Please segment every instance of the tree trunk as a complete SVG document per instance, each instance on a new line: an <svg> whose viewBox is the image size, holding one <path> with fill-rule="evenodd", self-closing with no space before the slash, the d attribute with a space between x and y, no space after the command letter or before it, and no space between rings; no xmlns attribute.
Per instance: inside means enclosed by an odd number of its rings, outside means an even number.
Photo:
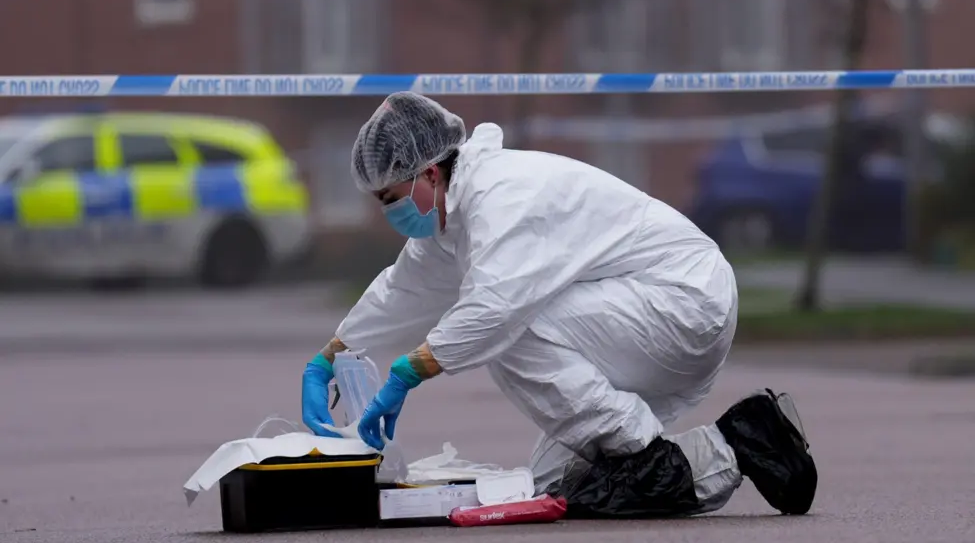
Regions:
<svg viewBox="0 0 975 543"><path fill-rule="evenodd" d="M525 129L525 125L533 112L536 101L536 96L532 94L524 94L514 96L514 105L510 125L515 129L504 146L512 148L520 148L527 143L527 137ZM541 53L540 48L544 42L545 30L535 28L530 24L525 34L520 40L518 67L519 73L536 73L541 59Z"/></svg>
<svg viewBox="0 0 975 543"><path fill-rule="evenodd" d="M499 35L513 35L518 42L518 54L517 73L538 73L542 57L542 49L546 44L549 37L574 14L581 10L588 9L600 4L603 0L479 0L483 9L482 14ZM515 148L528 144L524 127L537 102L537 96L532 94L522 94L513 96L513 108L508 124L514 128L507 133L505 139L506 147Z"/></svg>
<svg viewBox="0 0 975 543"><path fill-rule="evenodd" d="M523 74L538 73L542 57L542 49L553 29L559 26L564 20L558 3L539 2L522 4L520 15L517 19L522 23L518 50L518 72ZM509 139L511 148L518 148L527 144L525 125L533 112L536 101L536 95L531 94L515 95L510 126L517 127ZM525 0L513 0L517 5Z"/></svg>
<svg viewBox="0 0 975 543"><path fill-rule="evenodd" d="M796 300L797 310L805 312L817 311L821 308L820 281L823 262L828 251L830 218L832 205L841 174L843 147L845 142L844 133L849 124L849 114L855 104L857 96L853 89L841 89L836 92L835 108L826 174L810 217L804 278ZM852 0L848 17L848 24L843 45L843 70L855 70L859 65L867 35L869 0Z"/></svg>
<svg viewBox="0 0 975 543"><path fill-rule="evenodd" d="M926 89L918 88L905 90L906 103L904 124L905 157L907 166L907 185L905 189L905 248L910 256L917 262L923 262L925 257L923 238L921 234L921 194L929 164L924 141L924 122L926 111ZM926 69L927 43L924 9L921 5L921 0L908 0L908 6L904 14L904 24L906 69Z"/></svg>

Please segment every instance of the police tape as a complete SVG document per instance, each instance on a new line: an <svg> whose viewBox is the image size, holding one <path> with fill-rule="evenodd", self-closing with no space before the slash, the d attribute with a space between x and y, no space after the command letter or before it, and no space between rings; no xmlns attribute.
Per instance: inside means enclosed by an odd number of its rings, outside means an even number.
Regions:
<svg viewBox="0 0 975 543"><path fill-rule="evenodd" d="M604 74L570 73L533 74L428 74L396 75L369 74L342 75L136 75L0 77L0 97L192 96L383 96L400 91L412 91L428 95L484 95L640 93L736 92L853 89L955 88L975 87L975 69L940 69L936 70L758 72Z"/></svg>

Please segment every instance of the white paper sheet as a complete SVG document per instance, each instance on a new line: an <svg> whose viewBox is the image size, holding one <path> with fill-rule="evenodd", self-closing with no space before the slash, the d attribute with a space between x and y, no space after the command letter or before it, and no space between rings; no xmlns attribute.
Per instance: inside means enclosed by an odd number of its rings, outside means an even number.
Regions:
<svg viewBox="0 0 975 543"><path fill-rule="evenodd" d="M307 455L315 450L326 456L370 456L379 452L364 443L358 436L355 425L328 428L345 436L341 438L321 437L299 430L299 425L278 417L268 417L256 430L253 437L231 441L220 446L196 471L182 487L189 507L200 492L211 488L225 475L245 464L256 463L272 457L299 457ZM379 479L416 484L434 484L451 480L475 479L480 475L497 473L504 470L495 464L478 464L458 459L456 449L449 443L444 443L440 454L418 460L405 467L402 451L391 441L387 446L387 457L380 468ZM296 431L270 437L258 437L271 422L282 422Z"/></svg>
<svg viewBox="0 0 975 543"><path fill-rule="evenodd" d="M299 457L307 455L316 449L322 454L328 456L366 456L376 454L376 450L357 439L321 437L309 433L295 432L280 435L272 438L247 438L228 442L220 446L187 481L183 486L188 505L191 505L201 490L208 490L224 476L240 466L251 463L258 463L270 457Z"/></svg>

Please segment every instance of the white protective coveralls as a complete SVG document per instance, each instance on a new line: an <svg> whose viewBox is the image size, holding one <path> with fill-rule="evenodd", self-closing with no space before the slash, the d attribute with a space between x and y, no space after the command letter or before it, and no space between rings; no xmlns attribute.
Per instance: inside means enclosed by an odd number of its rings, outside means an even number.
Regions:
<svg viewBox="0 0 975 543"><path fill-rule="evenodd" d="M561 477L564 469L577 456L590 461L598 449L609 455L639 453L685 410L698 404L707 394L731 346L737 320L737 289L732 269L714 242L676 210L598 168L565 157L539 152L502 149L502 131L496 124L480 124L461 149L446 195L446 229L430 239L409 239L396 262L378 275L335 333L350 349L412 348L426 340L446 375L485 366L506 396L544 431L530 460L539 492ZM691 465L699 501L710 511L722 506L742 481L731 449L713 425L666 438L678 443Z"/></svg>

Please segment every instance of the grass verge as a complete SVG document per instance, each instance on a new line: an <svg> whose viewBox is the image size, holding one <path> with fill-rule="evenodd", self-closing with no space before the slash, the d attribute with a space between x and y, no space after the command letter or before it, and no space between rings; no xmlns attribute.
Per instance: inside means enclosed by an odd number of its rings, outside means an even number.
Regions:
<svg viewBox="0 0 975 543"><path fill-rule="evenodd" d="M792 295L787 291L746 289L740 292L739 322L736 337L737 342L836 340L850 340L873 341L896 339L906 339L975 337L975 311L900 304L865 304L828 307L814 313L801 313L794 310L791 305Z"/></svg>

